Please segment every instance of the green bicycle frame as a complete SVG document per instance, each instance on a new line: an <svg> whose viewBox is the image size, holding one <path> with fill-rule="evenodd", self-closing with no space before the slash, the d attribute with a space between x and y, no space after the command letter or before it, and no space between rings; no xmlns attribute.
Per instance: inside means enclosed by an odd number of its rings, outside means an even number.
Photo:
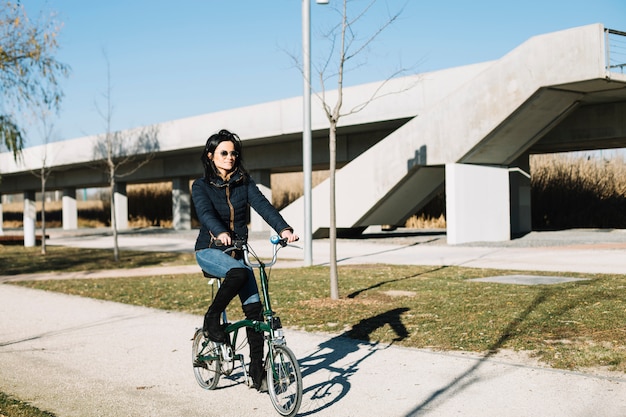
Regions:
<svg viewBox="0 0 626 417"><path fill-rule="evenodd" d="M240 320L233 323L229 323L225 329L225 333L232 334L231 345L233 346L237 346L237 339L240 329L249 327L258 332L268 333L270 336L268 342L274 340L274 330L279 327L275 328L274 321L274 313L271 307L271 304L268 287L268 279L264 263L260 263L258 268L260 277L261 287L263 295L263 300L264 308L263 315L266 319L266 321L261 321L246 319ZM212 360L216 358L212 355L207 356L202 356L202 359Z"/></svg>
<svg viewBox="0 0 626 417"><path fill-rule="evenodd" d="M247 327L253 328L256 332L270 333L270 340L273 340L275 327L273 325L274 313L272 310L268 287L268 280L265 268L265 264L261 263L259 267L259 271L264 307L263 316L268 320L264 321L260 321L245 319L230 324L225 328L225 332L234 334L231 342L233 346L236 346L236 341L239 329Z"/></svg>

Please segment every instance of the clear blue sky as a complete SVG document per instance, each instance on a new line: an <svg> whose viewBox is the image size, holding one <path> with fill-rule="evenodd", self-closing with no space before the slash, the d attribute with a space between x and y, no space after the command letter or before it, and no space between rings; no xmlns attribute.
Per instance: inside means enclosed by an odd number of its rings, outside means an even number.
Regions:
<svg viewBox="0 0 626 417"><path fill-rule="evenodd" d="M56 133L54 140L63 140L105 132L105 125L95 103L104 108L103 94L107 91L106 51L110 67L113 129L118 130L301 95L303 86L301 74L289 55L301 55L301 0L188 0L179 2L159 0L115 0L105 1L63 0L28 0L22 2L30 15L37 15L41 10L58 12L57 20L63 22L58 59L72 67L71 76L62 83L65 95L60 114L54 121ZM423 72L486 61L499 58L532 36L593 23L603 23L606 27L626 31L626 0L536 0L518 1L496 0L380 0L357 31L363 37L367 36L392 13L404 7L400 19L385 31L361 58L363 65L346 75L346 84L351 85L384 79L399 67L412 67L414 72ZM337 21L336 7L340 7L341 0L330 0L330 5L318 5L312 0L312 63L321 63L329 48L321 39L321 32ZM27 146L39 144L38 129L28 131ZM207 135L217 130L220 126L207 126ZM370 0L353 0L356 8Z"/></svg>

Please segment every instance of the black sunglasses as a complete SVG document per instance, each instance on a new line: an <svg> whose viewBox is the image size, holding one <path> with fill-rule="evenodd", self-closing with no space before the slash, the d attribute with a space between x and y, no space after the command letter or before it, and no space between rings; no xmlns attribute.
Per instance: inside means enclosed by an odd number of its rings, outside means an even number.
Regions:
<svg viewBox="0 0 626 417"><path fill-rule="evenodd" d="M230 156L234 158L238 158L239 156L239 152L237 151L229 151L231 152L224 150L220 152L219 151L219 155L223 156L221 157L227 157L230 153Z"/></svg>

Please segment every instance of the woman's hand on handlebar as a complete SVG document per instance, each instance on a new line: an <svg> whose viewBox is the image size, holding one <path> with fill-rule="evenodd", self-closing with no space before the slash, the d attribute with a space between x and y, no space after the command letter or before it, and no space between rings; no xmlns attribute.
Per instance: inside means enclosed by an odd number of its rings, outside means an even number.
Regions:
<svg viewBox="0 0 626 417"><path fill-rule="evenodd" d="M232 240L230 234L226 232L223 232L217 236L217 239L225 246L231 246L232 242Z"/></svg>
<svg viewBox="0 0 626 417"><path fill-rule="evenodd" d="M287 240L287 243L292 243L298 240L300 240L299 239L298 235L294 234L291 230L287 229L285 230L283 230L280 235L281 237L282 238Z"/></svg>

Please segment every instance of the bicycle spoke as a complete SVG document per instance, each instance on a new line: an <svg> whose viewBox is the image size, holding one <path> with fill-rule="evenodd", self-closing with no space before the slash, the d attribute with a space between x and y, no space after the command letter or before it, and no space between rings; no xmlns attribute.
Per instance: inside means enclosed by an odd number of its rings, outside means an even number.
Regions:
<svg viewBox="0 0 626 417"><path fill-rule="evenodd" d="M214 343L205 339L201 330L198 330L194 336L192 350L193 371L197 382L202 388L210 390L215 389L218 384L220 376L221 366L219 354Z"/></svg>
<svg viewBox="0 0 626 417"><path fill-rule="evenodd" d="M274 346L270 354L267 372L268 386L270 397L275 408L282 416L292 416L296 414L299 408L302 398L302 382L301 375L297 361L292 352L285 346Z"/></svg>

